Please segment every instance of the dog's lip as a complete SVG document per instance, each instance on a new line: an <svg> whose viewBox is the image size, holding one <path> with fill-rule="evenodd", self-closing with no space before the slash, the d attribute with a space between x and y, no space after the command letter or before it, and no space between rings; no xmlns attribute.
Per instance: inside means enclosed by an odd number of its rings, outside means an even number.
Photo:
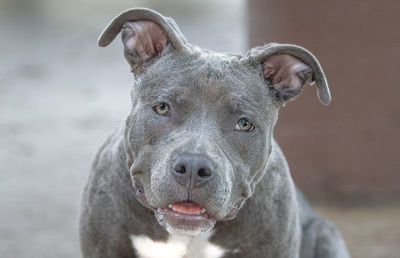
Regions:
<svg viewBox="0 0 400 258"><path fill-rule="evenodd" d="M168 205L165 207L161 208L157 208L157 213L160 214L164 215L171 216L188 220L199 220L210 219L210 217L205 208L201 205L195 202L191 201L180 201Z"/></svg>

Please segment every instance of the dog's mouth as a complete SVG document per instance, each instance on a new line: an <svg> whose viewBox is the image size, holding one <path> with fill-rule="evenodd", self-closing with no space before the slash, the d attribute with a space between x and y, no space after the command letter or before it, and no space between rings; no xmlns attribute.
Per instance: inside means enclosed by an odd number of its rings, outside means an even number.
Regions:
<svg viewBox="0 0 400 258"><path fill-rule="evenodd" d="M191 201L180 201L168 205L167 207L157 209L155 214L157 219L159 223L167 229L170 233L192 235L198 235L199 233L208 231L214 226L215 222L207 212L205 208L198 203Z"/></svg>

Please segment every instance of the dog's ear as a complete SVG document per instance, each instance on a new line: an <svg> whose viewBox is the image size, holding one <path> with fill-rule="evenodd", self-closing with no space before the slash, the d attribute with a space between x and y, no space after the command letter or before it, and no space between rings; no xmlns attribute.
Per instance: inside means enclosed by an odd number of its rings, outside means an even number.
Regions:
<svg viewBox="0 0 400 258"><path fill-rule="evenodd" d="M165 17L158 13L152 10L143 8L136 8L124 11L114 18L111 22L105 29L98 40L98 45L104 47L110 44L121 31L122 41L124 45L124 55L130 65L133 72L137 72L142 65L149 62L158 56L162 54L169 44L175 50L181 50L185 49L186 40L176 24L171 18Z"/></svg>
<svg viewBox="0 0 400 258"><path fill-rule="evenodd" d="M276 95L278 99L284 102L291 100L299 94L306 83L312 85L316 83L317 85L317 91L320 102L327 105L331 102L331 97L328 85L323 71L317 59L307 50L296 45L271 43L261 47L257 47L250 50L247 55L250 60L261 64L263 78L269 82L270 87Z"/></svg>

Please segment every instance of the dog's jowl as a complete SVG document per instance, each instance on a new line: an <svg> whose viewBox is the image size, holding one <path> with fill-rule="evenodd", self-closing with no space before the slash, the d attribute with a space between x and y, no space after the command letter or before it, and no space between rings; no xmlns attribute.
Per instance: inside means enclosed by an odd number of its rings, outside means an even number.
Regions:
<svg viewBox="0 0 400 258"><path fill-rule="evenodd" d="M324 104L330 104L330 93L323 71L315 57L305 49L294 45L272 43L251 49L244 55L220 54L189 44L173 20L149 9L130 9L117 16L103 32L98 43L104 48L121 32L125 57L135 78L131 92L132 108L123 125L112 134L98 152L83 196L80 218L80 239L83 256L96 258L143 257L233 257L344 258L349 257L344 241L335 226L314 212L294 185L285 158L272 134L281 107L298 96L304 85L315 85L319 100Z"/></svg>

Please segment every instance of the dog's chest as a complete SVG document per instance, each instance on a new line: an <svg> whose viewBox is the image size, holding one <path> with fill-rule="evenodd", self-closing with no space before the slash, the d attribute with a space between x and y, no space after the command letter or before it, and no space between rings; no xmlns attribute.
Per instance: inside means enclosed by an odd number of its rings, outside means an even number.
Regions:
<svg viewBox="0 0 400 258"><path fill-rule="evenodd" d="M138 257L143 258L219 258L223 256L226 250L208 241L210 234L205 234L203 235L194 237L179 235L171 235L167 241L154 241L149 237L142 235L131 235L132 244Z"/></svg>

